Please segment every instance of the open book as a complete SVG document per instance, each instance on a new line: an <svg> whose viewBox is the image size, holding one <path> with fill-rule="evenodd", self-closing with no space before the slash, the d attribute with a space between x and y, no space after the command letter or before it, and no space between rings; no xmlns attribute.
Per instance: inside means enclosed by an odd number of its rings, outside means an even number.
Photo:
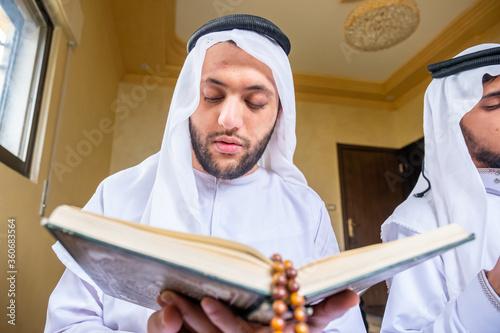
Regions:
<svg viewBox="0 0 500 333"><path fill-rule="evenodd" d="M85 212L71 206L59 206L49 217L42 220L42 224L47 228L98 286L108 295L152 309L160 309L155 298L164 290L171 290L196 300L209 296L223 301L249 320L268 323L273 314L271 307L272 261L253 248L232 241L206 236L176 232L108 218ZM307 305L348 288L359 291L384 280L401 271L454 247L473 239L475 235L469 235L458 225L453 224L416 236L383 244L377 244L347 251L315 261L298 268L297 280L300 285L300 293L305 297Z"/></svg>

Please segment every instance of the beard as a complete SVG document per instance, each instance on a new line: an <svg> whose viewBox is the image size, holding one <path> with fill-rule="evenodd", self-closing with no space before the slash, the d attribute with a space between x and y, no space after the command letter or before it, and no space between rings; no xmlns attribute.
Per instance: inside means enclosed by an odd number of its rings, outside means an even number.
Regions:
<svg viewBox="0 0 500 333"><path fill-rule="evenodd" d="M493 151L482 145L479 139L460 122L460 126L468 149L472 159L478 162L483 164L485 168L500 168L500 153Z"/></svg>
<svg viewBox="0 0 500 333"><path fill-rule="evenodd" d="M253 149L249 140L233 133L230 131L211 132L203 139L189 118L189 128L191 140L191 145L197 160L205 171L215 177L226 179L233 179L241 177L251 170L257 163L263 154L271 138L277 122L277 118L272 128L264 138L257 142ZM239 140L247 150L245 154L236 161L236 163L232 163L224 167L220 165L214 155L209 149L212 139L221 135L233 136Z"/></svg>

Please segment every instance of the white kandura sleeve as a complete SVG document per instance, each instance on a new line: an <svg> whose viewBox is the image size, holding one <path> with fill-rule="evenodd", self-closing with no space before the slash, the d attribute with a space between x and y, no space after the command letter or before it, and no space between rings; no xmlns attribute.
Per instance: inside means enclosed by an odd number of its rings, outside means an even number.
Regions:
<svg viewBox="0 0 500 333"><path fill-rule="evenodd" d="M320 220L315 241L315 253L319 256L315 259L339 253L339 249L337 241L331 225L330 219L327 209L322 205ZM359 306L355 306L350 309L341 317L329 323L329 324L323 331L324 333L365 333L366 331Z"/></svg>
<svg viewBox="0 0 500 333"><path fill-rule="evenodd" d="M92 284L77 276L71 269L75 270L81 274L85 274L76 263L58 242L52 247L60 259L67 267L60 280L50 296L48 304L46 323L44 333L61 332L108 332L113 330L104 326L102 315L103 310L102 299L102 292L92 285ZM98 189L85 208L90 207L90 211L97 213L102 213L101 196L102 190Z"/></svg>
<svg viewBox="0 0 500 333"><path fill-rule="evenodd" d="M467 286L457 299L450 300L447 295L443 263L441 257L438 256L414 267L395 275L392 279L389 296L382 324L381 333L423 332L428 333L479 333L499 332L500 322L500 304L499 297L492 290L484 276L484 272L479 273ZM413 235L409 230L400 228L398 238L407 237Z"/></svg>
<svg viewBox="0 0 500 333"><path fill-rule="evenodd" d="M44 333L61 332L79 332L83 333L90 332L108 332L113 330L104 326L102 319L102 304L96 290L91 286L67 269L66 269L58 284L52 293L49 301L46 324Z"/></svg>

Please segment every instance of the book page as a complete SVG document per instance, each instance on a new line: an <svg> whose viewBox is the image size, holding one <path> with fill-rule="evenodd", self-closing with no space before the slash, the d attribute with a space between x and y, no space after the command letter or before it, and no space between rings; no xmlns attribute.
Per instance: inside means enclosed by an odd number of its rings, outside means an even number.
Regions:
<svg viewBox="0 0 500 333"><path fill-rule="evenodd" d="M130 227L173 238L173 242L176 239L192 242L192 246L201 248L206 250L213 249L213 251L225 252L224 248L251 255L259 260L266 262L268 265L272 265L271 260L255 249L249 246L236 242L220 238L210 236L186 233L163 229L137 223L115 219L96 214L89 212L85 212L76 207L64 206L60 206L51 214L50 221L54 224L54 220L61 221L61 224L66 218L75 219L82 219L88 222L99 220L125 225ZM209 245L204 247L203 244Z"/></svg>
<svg viewBox="0 0 500 333"><path fill-rule="evenodd" d="M301 285L301 290L305 295L316 293L322 290L332 289L344 285L344 290L348 284L364 279L369 282L365 287L384 280L402 270L410 267L415 264L473 239L474 235L469 235L459 224L452 224L422 234L386 243L381 243L346 251L305 265L299 268L298 281ZM374 280L373 275L377 275L378 282Z"/></svg>

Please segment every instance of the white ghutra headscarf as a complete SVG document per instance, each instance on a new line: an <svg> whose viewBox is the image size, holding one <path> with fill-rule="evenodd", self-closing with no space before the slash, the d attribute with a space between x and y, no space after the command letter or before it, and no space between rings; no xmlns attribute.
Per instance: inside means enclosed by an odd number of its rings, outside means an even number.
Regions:
<svg viewBox="0 0 500 333"><path fill-rule="evenodd" d="M427 194L422 198L416 198L412 195L423 191L429 186L421 175L408 201L427 200L432 203L439 227L452 223L460 223L469 233L474 233L476 237L474 241L447 252L441 256L445 262L446 275L450 277L447 281L460 281L456 283L449 282L448 291L451 298L456 297L470 280L485 266L480 258L484 258L486 244L485 225L489 219L496 219L496 223L500 223L500 217L488 215L487 199L484 185L467 149L459 123L463 116L477 104L483 95L482 79L485 73L495 77L500 74L500 65L496 64L475 68L433 80L426 91L424 106L424 131L425 143L424 174L430 181L432 201ZM424 232L436 227L434 219L418 219L411 215L419 215L403 204L394 211L392 218L382 226L382 238L387 239L388 225L395 222L413 231ZM467 49L454 58L483 50L500 47L500 44L484 44Z"/></svg>
<svg viewBox="0 0 500 333"><path fill-rule="evenodd" d="M235 29L210 33L199 38L194 48L188 55L179 77L173 96L160 152L154 157L158 161L147 167L157 167L154 183L141 222L159 227L165 227L165 220L169 221L168 228L173 230L205 233L201 219L197 190L192 165L191 147L188 120L197 107L200 99L200 84L202 67L207 49L217 43L232 40L243 50L267 65L272 71L277 87L283 110L268 146L258 164L262 167L273 171L287 181L306 184L305 177L293 163L293 156L296 144L295 127L296 116L295 111L295 100L292 73L288 59L282 48L272 39L253 31Z"/></svg>

